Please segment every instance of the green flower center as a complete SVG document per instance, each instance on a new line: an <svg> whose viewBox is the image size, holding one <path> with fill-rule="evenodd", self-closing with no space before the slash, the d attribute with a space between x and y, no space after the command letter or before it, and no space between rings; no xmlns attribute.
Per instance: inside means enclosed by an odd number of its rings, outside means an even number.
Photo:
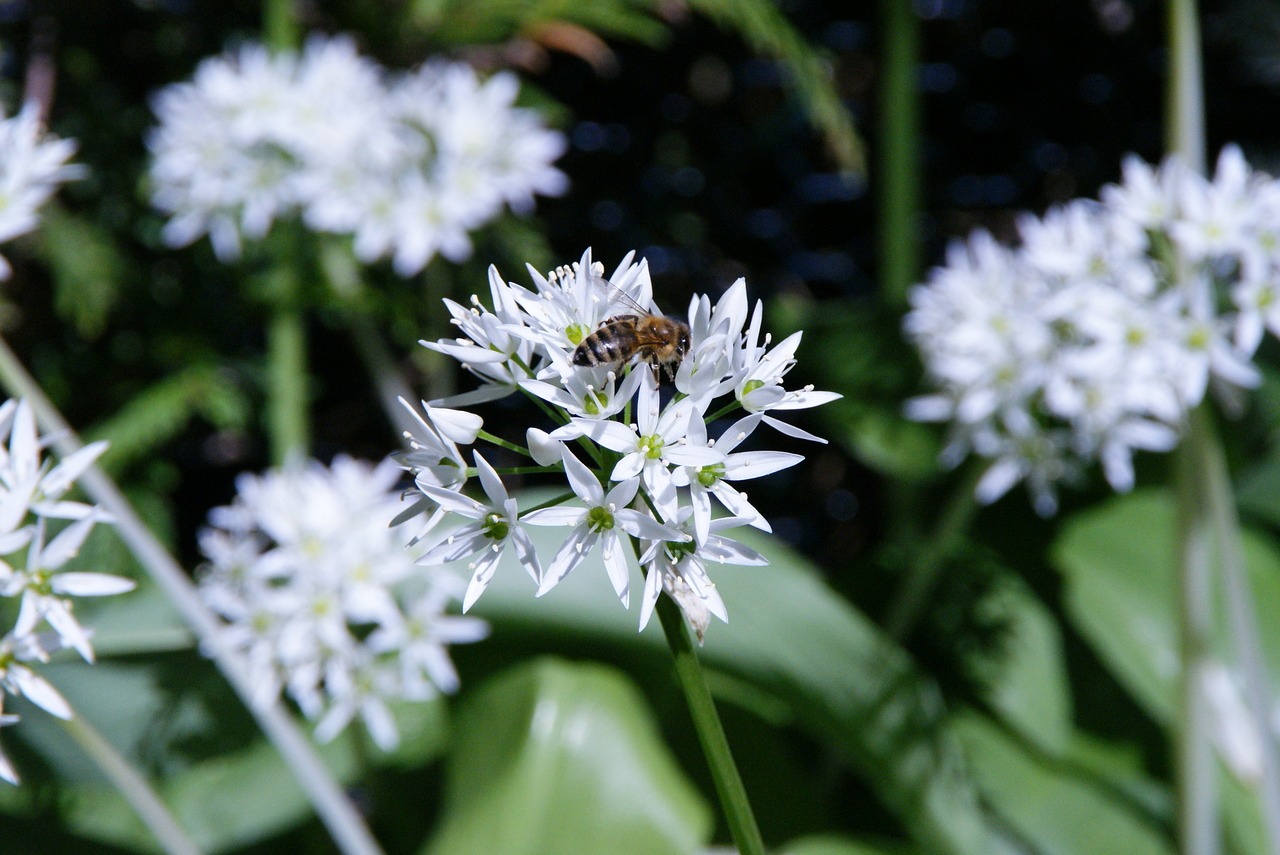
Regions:
<svg viewBox="0 0 1280 855"><path fill-rule="evenodd" d="M664 440L660 435L655 434L641 437L638 444L638 449L646 458L656 460L661 458L664 445Z"/></svg>
<svg viewBox="0 0 1280 855"><path fill-rule="evenodd" d="M757 379L753 379L744 384L742 396L748 395L758 389L764 387L764 381Z"/></svg>
<svg viewBox="0 0 1280 855"><path fill-rule="evenodd" d="M685 557L695 552L697 548L697 544L691 539L684 541L668 541L665 548L666 552L673 564L677 564Z"/></svg>
<svg viewBox="0 0 1280 855"><path fill-rule="evenodd" d="M585 325L574 323L565 329L565 334L569 341L576 346L589 334L590 330Z"/></svg>
<svg viewBox="0 0 1280 855"><path fill-rule="evenodd" d="M590 509L587 515L587 523L589 528L595 532L599 532L614 529L615 521L613 514L606 507L595 507Z"/></svg>
<svg viewBox="0 0 1280 855"><path fill-rule="evenodd" d="M510 525L502 516L496 513L491 513L485 517L483 525L483 531L486 536L496 541L501 541L506 539L510 531Z"/></svg>
<svg viewBox="0 0 1280 855"><path fill-rule="evenodd" d="M697 476L698 482L704 487L711 487L725 475L725 468L723 463L717 463L701 467L698 471Z"/></svg>
<svg viewBox="0 0 1280 855"><path fill-rule="evenodd" d="M583 408L586 413L593 416L598 415L606 410L608 403L608 397L603 393L592 390L583 401Z"/></svg>

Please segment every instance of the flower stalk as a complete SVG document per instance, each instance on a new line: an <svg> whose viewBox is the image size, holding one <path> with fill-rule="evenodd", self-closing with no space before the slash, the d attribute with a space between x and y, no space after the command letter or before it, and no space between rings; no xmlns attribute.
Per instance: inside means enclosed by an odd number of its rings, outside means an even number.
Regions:
<svg viewBox="0 0 1280 855"><path fill-rule="evenodd" d="M1204 448L1208 440L1205 418L1196 418L1176 454L1176 475L1178 504L1179 612L1179 645L1181 661L1180 711L1176 741L1177 796L1181 855L1215 855L1219 850L1220 829L1217 807L1217 769L1210 736L1212 714L1204 688L1204 674L1211 660L1213 625L1212 567L1213 519L1204 491Z"/></svg>
<svg viewBox="0 0 1280 855"><path fill-rule="evenodd" d="M1280 852L1280 772L1269 712L1272 693L1254 610L1255 601L1250 590L1244 559L1241 532L1223 450L1209 413L1200 409L1193 415L1192 434L1198 436L1195 449L1200 454L1198 492L1203 495L1218 547L1229 629L1242 676L1246 703L1259 740L1261 780L1257 789L1265 835L1272 851Z"/></svg>
<svg viewBox="0 0 1280 855"><path fill-rule="evenodd" d="M740 855L764 855L765 849L746 790L735 763L695 648L680 610L672 599L662 597L656 608L668 645L672 653L677 680L685 697L698 739L708 764L720 803L734 843Z"/></svg>
<svg viewBox="0 0 1280 855"><path fill-rule="evenodd" d="M77 714L72 718L62 721L63 728L94 761L130 805L138 817L168 855L198 855L202 851L188 836L157 794L148 783L108 741L81 715Z"/></svg>

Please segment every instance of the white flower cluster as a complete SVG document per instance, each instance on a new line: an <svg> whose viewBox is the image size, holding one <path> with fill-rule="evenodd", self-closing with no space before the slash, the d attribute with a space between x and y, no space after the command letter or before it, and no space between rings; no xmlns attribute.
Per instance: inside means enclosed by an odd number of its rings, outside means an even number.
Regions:
<svg viewBox="0 0 1280 855"><path fill-rule="evenodd" d="M94 506L63 498L77 479L107 447L103 442L90 444L54 465L41 455L49 440L38 436L33 412L27 402L9 400L0 405L0 433L7 440L0 444L0 597L17 600L16 615L0 642L0 726L14 723L18 717L2 713L5 694L23 696L53 715L66 719L72 718L72 709L58 691L32 669L32 664L46 662L54 650L73 648L87 663L95 661L89 633L75 618L70 597L115 595L134 589L134 581L112 575L62 569L77 553L97 522L111 522L107 514ZM0 778L16 784L18 775L0 751ZM50 538L51 521L65 522ZM10 615L0 600L0 613Z"/></svg>
<svg viewBox="0 0 1280 855"><path fill-rule="evenodd" d="M1252 358L1266 330L1280 335L1280 183L1250 169L1237 147L1224 148L1211 181L1172 158L1156 169L1131 156L1124 164L1122 184L1104 187L1100 202L1081 200L1020 221L1021 246L1005 249L984 232L949 250L947 264L914 290L904 328L920 350L937 393L909 402L912 418L952 422L952 437L943 459L953 465L970 452L993 461L977 485L978 499L990 503L1025 478L1039 513L1052 514L1057 508L1056 485L1078 479L1085 467L1098 460L1112 488L1123 492L1134 485L1133 451L1164 451L1175 447L1188 412L1202 401L1209 386L1228 400L1260 381Z"/></svg>
<svg viewBox="0 0 1280 855"><path fill-rule="evenodd" d="M536 111L514 107L518 78L504 71L482 82L468 64L435 61L389 81L381 68L358 54L351 39L314 37L301 54L271 53L256 43L202 62L191 82L167 86L153 101L159 124L151 134L153 205L172 216L163 233L169 245L186 245L207 233L220 260L239 257L242 240L263 238L275 220L299 214L308 229L353 236L356 257L367 263L389 255L400 276L416 274L437 254L458 262L471 254L469 233L495 218L505 205L521 213L532 209L534 194L557 195L567 188L566 178L552 164L565 149L564 136L545 127Z"/></svg>
<svg viewBox="0 0 1280 855"><path fill-rule="evenodd" d="M422 700L457 690L459 679L447 653L447 645L478 640L487 634L487 625L478 619L447 615L446 608L461 592L461 580L447 571L425 572L416 566L404 536L390 524L404 506L396 487L401 470L389 460L376 467L340 456L328 468L317 462L238 478L236 499L231 505L213 509L199 542L207 560L198 587L207 604L227 621L224 639L249 659L258 700L275 699L283 687L310 719L317 719L316 736L324 742L334 738L358 714L380 748L394 748L399 738L387 701Z"/></svg>
<svg viewBox="0 0 1280 855"><path fill-rule="evenodd" d="M704 295L690 302L686 352L674 373L674 391L663 396L656 366L622 370L628 363L674 349L677 341L663 341L635 325L655 313L647 263L627 255L608 281L588 249L579 262L544 276L530 268L534 289L505 281L490 267L490 309L473 296L471 308L444 300L461 338L422 344L456 359L484 383L478 390L425 407L404 464L415 474L420 513L429 516L416 535L425 538L449 513L468 520L429 548L419 563L441 564L468 559L472 578L464 600L464 611L483 593L509 545L534 581L541 597L596 551L622 604L629 604L629 553L633 542L645 579L639 626L645 627L663 590L677 602L701 639L711 615L727 621L725 606L707 572L707 563L765 564L762 555L723 534L739 526L770 527L737 484L796 464L800 454L737 450L762 424L794 437L823 441L777 418L775 414L822 404L840 396L811 389L787 390L782 384L802 335L798 332L772 347L768 335L761 339L762 307L749 308L744 280L738 280L715 305ZM482 429L480 417L450 408L499 398L518 390L536 401L559 423L550 433L530 427L525 448L499 442L532 458L545 471L563 473L574 499L522 511L489 461L476 451L470 470L457 445L474 443ZM592 334L607 337L621 358L613 364L575 364L574 351ZM561 548L546 560L538 555L525 526L560 526L569 530ZM460 490L470 473L477 474L486 500L470 499ZM708 428L735 410L742 414L711 441ZM713 517L713 500L727 510L728 516ZM622 316L631 320L601 328L603 321Z"/></svg>
<svg viewBox="0 0 1280 855"><path fill-rule="evenodd" d="M34 230L38 223L37 212L62 183L83 176L83 167L67 162L76 151L75 141L61 139L45 134L39 115L39 106L29 102L17 115L7 119L0 107L0 244ZM8 279L13 273L9 262L0 255L0 280Z"/></svg>

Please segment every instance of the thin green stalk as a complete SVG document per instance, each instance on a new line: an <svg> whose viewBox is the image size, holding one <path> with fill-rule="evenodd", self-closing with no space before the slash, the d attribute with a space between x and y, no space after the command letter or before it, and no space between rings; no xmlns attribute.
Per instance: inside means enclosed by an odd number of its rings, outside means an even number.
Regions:
<svg viewBox="0 0 1280 855"><path fill-rule="evenodd" d="M202 649L212 658L281 755L344 855L381 855L381 851L361 817L323 763L314 748L279 701L259 702L256 698L249 664L242 654L226 644L218 617L207 607L184 570L145 525L135 510L102 469L94 464L81 475L78 484L94 501L114 516L117 534L169 599L198 638ZM12 395L28 399L44 432L53 436L53 447L65 458L82 448L80 440L0 336L0 380Z"/></svg>
<svg viewBox="0 0 1280 855"><path fill-rule="evenodd" d="M529 451L523 447L483 430L477 434L477 439L482 439L494 445L519 454L526 457L532 457ZM537 471L551 471L544 468L542 468Z"/></svg>
<svg viewBox="0 0 1280 855"><path fill-rule="evenodd" d="M1212 723L1203 686L1203 673L1209 658L1213 620L1210 558L1213 527L1212 512L1204 498L1206 472L1204 468L1207 417L1197 414L1191 419L1188 431L1177 451L1177 492L1179 509L1181 696L1181 714L1177 737L1177 783L1180 848L1182 855L1216 855L1221 846L1217 797L1217 769L1209 734ZM1166 142L1169 153L1181 156L1191 169L1203 172L1205 159L1205 125L1198 11L1195 0L1169 0L1168 16L1169 61L1167 91Z"/></svg>
<svg viewBox="0 0 1280 855"><path fill-rule="evenodd" d="M296 270L298 260L297 241L288 239L291 235L278 233L274 238L284 244L274 259L271 313L266 332L268 356L267 423L273 463L282 466L292 459L307 456L310 441L307 408L307 385L305 321L297 297L300 284ZM264 43L274 52L295 51L299 46L300 32L294 0L264 0L262 26Z"/></svg>
<svg viewBox="0 0 1280 855"><path fill-rule="evenodd" d="M920 100L916 84L916 72L919 56L919 25L912 0L881 0L882 59L878 99L880 104L878 162L874 177L879 187L877 198L881 292L889 303L905 304L907 291L915 281L920 256L916 222L920 206L919 135Z"/></svg>
<svg viewBox="0 0 1280 855"><path fill-rule="evenodd" d="M884 622L886 632L900 642L908 639L915 628L935 586L946 559L970 524L978 508L974 491L982 470L974 465L968 474L956 488L944 508L932 535L917 552L902 586L890 607Z"/></svg>
<svg viewBox="0 0 1280 855"><path fill-rule="evenodd" d="M263 11L263 35L265 43L274 50L292 50L297 48L300 40L300 29L296 16L295 0L264 0Z"/></svg>
<svg viewBox="0 0 1280 855"><path fill-rule="evenodd" d="M165 852L171 855L199 855L201 850L188 836L144 777L80 714L76 713L72 719L60 722L67 732L94 761L125 799Z"/></svg>
<svg viewBox="0 0 1280 855"><path fill-rule="evenodd" d="M1198 427L1204 420L1196 419L1179 447L1176 464L1179 540L1179 616L1181 663L1181 710L1176 743L1179 832L1181 855L1217 855L1220 835L1217 809L1216 764L1209 735L1212 721L1204 689L1203 675L1212 655L1213 605L1211 579L1212 518L1204 497L1203 445L1206 438Z"/></svg>
<svg viewBox="0 0 1280 855"><path fill-rule="evenodd" d="M708 763L720 802L735 845L740 855L764 855L765 849L746 791L739 774L697 655L679 607L668 596L660 596L655 607L673 656L677 679L685 696L698 738Z"/></svg>
<svg viewBox="0 0 1280 855"><path fill-rule="evenodd" d="M310 445L307 397L307 372L305 320L301 310L290 297L279 297L273 305L267 331L268 369L268 432L270 437L273 462L280 467L293 459L306 456Z"/></svg>
<svg viewBox="0 0 1280 855"><path fill-rule="evenodd" d="M1205 162L1205 130L1201 49L1197 3L1193 0L1169 0L1168 12L1169 52L1170 62L1167 81L1166 146L1168 152L1181 156L1189 167L1203 173Z"/></svg>
<svg viewBox="0 0 1280 855"><path fill-rule="evenodd" d="M1254 728L1260 735L1262 780L1258 793L1264 829L1272 852L1280 853L1280 765L1277 761L1275 743L1271 738L1270 707L1271 689L1254 611L1254 603L1246 572L1238 518L1223 451L1207 411L1199 410L1192 416L1192 429L1203 437L1196 445L1201 454L1202 487L1217 537L1228 611L1228 622L1243 679L1245 693Z"/></svg>

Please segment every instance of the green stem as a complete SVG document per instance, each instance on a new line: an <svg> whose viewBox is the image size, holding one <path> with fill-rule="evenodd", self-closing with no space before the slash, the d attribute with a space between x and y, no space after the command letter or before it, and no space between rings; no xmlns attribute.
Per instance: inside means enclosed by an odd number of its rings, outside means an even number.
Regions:
<svg viewBox="0 0 1280 855"><path fill-rule="evenodd" d="M1168 152L1181 156L1189 167L1203 173L1205 162L1205 132L1202 70L1200 36L1196 0L1170 0L1168 8L1169 48L1170 63L1167 84L1166 145Z"/></svg>
<svg viewBox="0 0 1280 855"><path fill-rule="evenodd" d="M977 509L974 490L981 473L981 467L973 466L970 472L956 488L943 510L933 534L917 552L903 584L889 610L884 622L885 631L898 642L907 640L915 628L947 559L972 521Z"/></svg>
<svg viewBox="0 0 1280 855"><path fill-rule="evenodd" d="M555 465L545 466L506 467L494 468L499 475L517 475L542 474L563 471L563 467ZM479 469L470 466L467 470L468 477L478 477Z"/></svg>
<svg viewBox="0 0 1280 855"><path fill-rule="evenodd" d="M1272 695L1246 571L1239 523L1223 450L1208 413L1202 409L1192 414L1192 430L1202 436L1196 446L1201 455L1202 488L1208 504L1220 554L1230 630L1241 670L1246 698L1255 730L1262 735L1260 740L1262 779L1258 792L1261 814L1271 851L1280 853L1280 766L1277 762L1274 740L1270 738L1270 699Z"/></svg>
<svg viewBox="0 0 1280 855"><path fill-rule="evenodd" d="M94 761L129 804L166 853L173 855L199 855L201 850L188 836L144 777L80 714L76 713L72 719L60 721L64 729Z"/></svg>
<svg viewBox="0 0 1280 855"><path fill-rule="evenodd" d="M290 294L276 298L267 330L268 364L268 428L271 444L273 462L279 466L307 455L309 444L307 400L306 333L304 315ZM294 279L291 273L286 273L290 280Z"/></svg>
<svg viewBox="0 0 1280 855"><path fill-rule="evenodd" d="M1221 845L1216 787L1217 769L1209 734L1212 723L1203 688L1203 673L1210 655L1213 615L1210 562L1213 519L1205 497L1207 416L1197 411L1177 452L1177 491L1179 512L1181 695L1181 714L1177 737L1177 782L1180 847L1182 855L1216 855ZM1169 152L1181 156L1191 170L1204 171L1204 105L1197 3L1193 0L1169 0L1168 13L1169 64L1167 90L1166 141Z"/></svg>
<svg viewBox="0 0 1280 855"><path fill-rule="evenodd" d="M263 35L265 43L275 51L296 50L300 40L300 28L296 17L295 0L265 0L263 8Z"/></svg>
<svg viewBox="0 0 1280 855"><path fill-rule="evenodd" d="M209 609L193 585L189 574L178 564L148 528L111 479L96 464L85 471L77 481L86 494L115 518L114 528L123 541L194 632L203 650L212 658L292 772L344 855L380 855L381 851L359 814L279 700L258 702L249 662L226 642L218 617ZM0 336L0 379L12 395L27 398L44 433L52 435L54 449L65 458L82 448L80 440Z"/></svg>
<svg viewBox="0 0 1280 855"><path fill-rule="evenodd" d="M720 802L733 840L740 855L764 855L764 845L707 683L680 609L670 597L659 596L656 609L673 656L677 679L685 696L698 738L708 763Z"/></svg>
<svg viewBox="0 0 1280 855"><path fill-rule="evenodd" d="M1181 711L1176 744L1180 845L1181 855L1215 855L1219 850L1219 830L1216 799L1216 766L1209 734L1212 723L1202 677L1211 657L1213 610L1210 569L1212 522L1204 494L1202 417L1193 420L1178 450L1176 465L1179 549L1179 616L1181 663Z"/></svg>
<svg viewBox="0 0 1280 855"><path fill-rule="evenodd" d="M523 447L501 438L486 431L482 430L477 435L477 439L482 439L494 445L514 452L526 457L532 457L529 451ZM551 471L559 467L543 468L536 469L536 471Z"/></svg>
<svg viewBox="0 0 1280 855"><path fill-rule="evenodd" d="M877 196L881 290L887 301L898 304L905 303L907 291L915 281L920 253L916 222L920 205L920 179L918 159L920 101L916 84L916 72L919 55L919 25L912 0L881 0L882 58L879 94L880 112L877 181L879 188Z"/></svg>

